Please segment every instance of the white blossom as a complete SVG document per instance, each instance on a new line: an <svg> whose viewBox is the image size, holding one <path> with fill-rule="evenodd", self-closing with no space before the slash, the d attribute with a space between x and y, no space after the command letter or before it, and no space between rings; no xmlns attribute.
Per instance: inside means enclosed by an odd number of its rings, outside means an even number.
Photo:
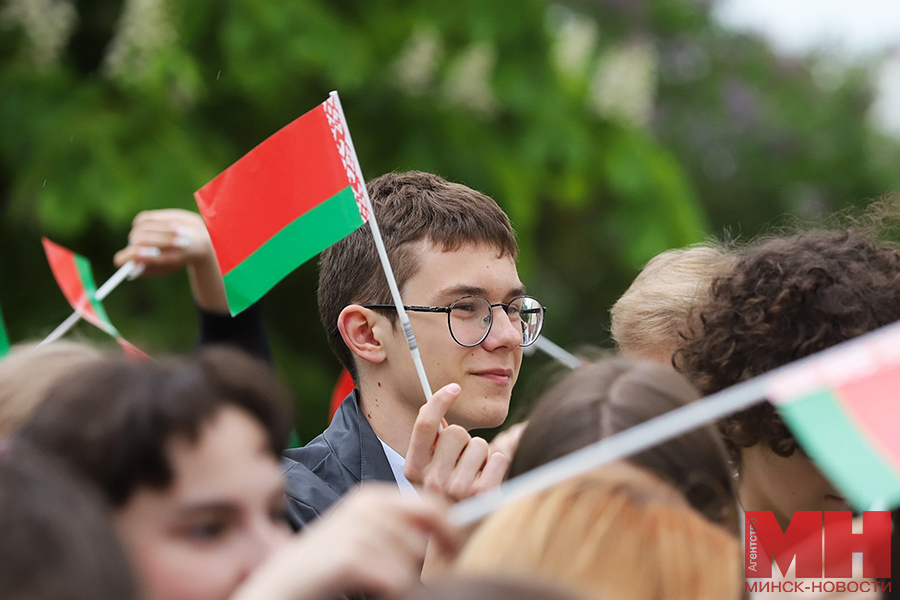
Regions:
<svg viewBox="0 0 900 600"><path fill-rule="evenodd" d="M492 116L498 108L498 102L493 92L491 84L495 64L497 59L496 50L492 44L484 42L473 44L454 59L449 68L444 84L444 94L451 103L467 108L483 116Z"/></svg>
<svg viewBox="0 0 900 600"><path fill-rule="evenodd" d="M78 17L76 10L69 0L7 0L0 10L0 26L7 28L18 26L24 30L32 44L32 60L39 69L46 69L57 63L62 52L66 46L77 23Z"/></svg>
<svg viewBox="0 0 900 600"><path fill-rule="evenodd" d="M124 79L139 79L146 73L156 55L177 40L177 33L167 9L165 0L127 0L117 25L116 34L104 59L104 69L110 77Z"/></svg>
<svg viewBox="0 0 900 600"><path fill-rule="evenodd" d="M553 62L558 71L563 74L576 77L583 74L589 60L596 49L599 33L597 25L594 20L575 14L570 14L559 24L553 49Z"/></svg>
<svg viewBox="0 0 900 600"><path fill-rule="evenodd" d="M437 31L432 28L420 28L413 32L393 67L394 77L401 88L412 94L423 94L433 82L438 67L443 54L443 47L442 42Z"/></svg>
<svg viewBox="0 0 900 600"><path fill-rule="evenodd" d="M652 44L641 41L633 41L606 51L599 59L591 86L589 102L591 107L600 116L636 126L646 126L652 118L656 93L658 69L658 56Z"/></svg>

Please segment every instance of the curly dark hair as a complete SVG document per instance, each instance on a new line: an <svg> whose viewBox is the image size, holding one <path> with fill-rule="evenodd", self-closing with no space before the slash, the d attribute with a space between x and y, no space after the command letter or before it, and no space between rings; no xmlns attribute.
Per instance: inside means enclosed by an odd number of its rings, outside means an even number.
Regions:
<svg viewBox="0 0 900 600"><path fill-rule="evenodd" d="M674 363L703 394L711 394L900 319L900 253L895 245L877 240L877 236L852 229L840 231L816 230L784 237L766 239L741 251L736 265L731 272L714 280L707 298L697 309L692 330L684 333L685 341L676 353ZM738 449L764 442L777 454L789 457L798 446L771 403L763 403L729 417L719 424L733 458L738 459Z"/></svg>

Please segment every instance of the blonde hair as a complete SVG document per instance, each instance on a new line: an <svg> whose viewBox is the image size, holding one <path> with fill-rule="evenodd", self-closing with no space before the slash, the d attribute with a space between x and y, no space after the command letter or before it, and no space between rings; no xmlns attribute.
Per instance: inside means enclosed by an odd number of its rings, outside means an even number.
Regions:
<svg viewBox="0 0 900 600"><path fill-rule="evenodd" d="M627 357L660 360L659 352L667 352L665 363L681 342L679 334L686 330L692 309L706 295L713 280L733 267L736 260L734 254L722 245L707 243L687 248L668 250L652 258L611 309L611 334L620 352Z"/></svg>
<svg viewBox="0 0 900 600"><path fill-rule="evenodd" d="M624 464L618 464L579 477L505 507L487 518L471 537L454 567L457 573L468 575L489 574L538 576L559 584L565 584L589 598L627 600L737 600L742 594L741 554L737 539L722 528L709 522L689 507L677 491L642 469Z"/></svg>
<svg viewBox="0 0 900 600"><path fill-rule="evenodd" d="M0 361L0 437L12 435L24 423L60 377L84 367L101 358L103 354L92 346L82 343L65 340L61 340L49 344L25 343L15 345L7 356Z"/></svg>

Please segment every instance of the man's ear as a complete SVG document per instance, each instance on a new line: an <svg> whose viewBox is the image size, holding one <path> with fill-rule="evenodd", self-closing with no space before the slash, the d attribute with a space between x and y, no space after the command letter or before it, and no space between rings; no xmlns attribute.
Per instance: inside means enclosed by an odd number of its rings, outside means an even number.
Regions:
<svg viewBox="0 0 900 600"><path fill-rule="evenodd" d="M377 364L383 362L386 357L385 349L376 331L376 326L385 318L374 311L363 307L357 304L352 304L345 307L338 316L337 325L344 342L353 354L365 361Z"/></svg>

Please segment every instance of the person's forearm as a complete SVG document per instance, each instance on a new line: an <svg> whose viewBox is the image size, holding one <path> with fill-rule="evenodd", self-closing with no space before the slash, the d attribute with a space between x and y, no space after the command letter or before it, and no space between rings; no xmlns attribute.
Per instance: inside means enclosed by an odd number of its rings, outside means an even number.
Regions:
<svg viewBox="0 0 900 600"><path fill-rule="evenodd" d="M197 305L202 309L212 313L229 314L229 309L223 279L214 256L212 255L189 265L188 271L192 294Z"/></svg>

